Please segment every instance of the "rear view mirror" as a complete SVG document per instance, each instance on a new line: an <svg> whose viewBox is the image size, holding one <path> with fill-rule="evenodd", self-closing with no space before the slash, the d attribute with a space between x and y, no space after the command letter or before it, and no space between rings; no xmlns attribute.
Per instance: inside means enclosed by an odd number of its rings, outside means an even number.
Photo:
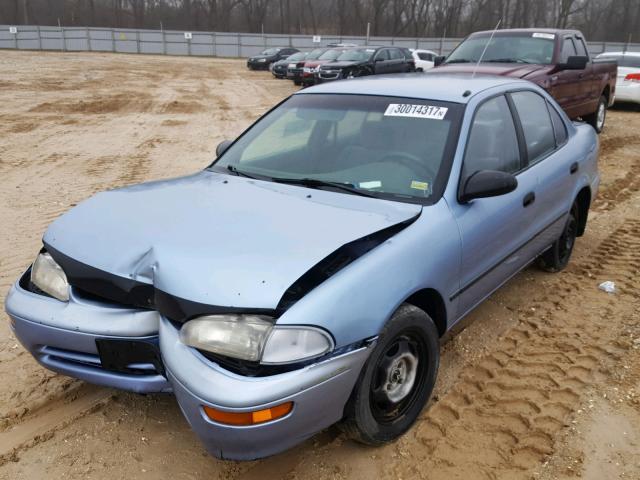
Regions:
<svg viewBox="0 0 640 480"><path fill-rule="evenodd" d="M476 171L465 182L460 199L463 204L475 198L485 198L503 195L514 191L517 187L518 183L515 176L505 172L489 170Z"/></svg>
<svg viewBox="0 0 640 480"><path fill-rule="evenodd" d="M557 65L560 70L581 70L585 69L588 62L588 56L569 56L566 63Z"/></svg>
<svg viewBox="0 0 640 480"><path fill-rule="evenodd" d="M216 156L219 157L226 151L233 142L234 141L228 140L223 140L223 141L219 143L216 149Z"/></svg>
<svg viewBox="0 0 640 480"><path fill-rule="evenodd" d="M444 61L446 57L444 56L438 56L434 57L434 66L438 66L442 64Z"/></svg>

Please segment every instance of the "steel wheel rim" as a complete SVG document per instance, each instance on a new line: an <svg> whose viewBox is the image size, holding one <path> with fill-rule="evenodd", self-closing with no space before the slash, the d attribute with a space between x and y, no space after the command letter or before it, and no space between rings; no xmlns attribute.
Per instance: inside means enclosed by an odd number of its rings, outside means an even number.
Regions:
<svg viewBox="0 0 640 480"><path fill-rule="evenodd" d="M417 332L407 332L396 337L389 345L376 364L371 383L370 392L370 405L373 416L379 423L391 423L404 415L414 404L425 381L425 372L428 365L427 349L426 344Z"/></svg>

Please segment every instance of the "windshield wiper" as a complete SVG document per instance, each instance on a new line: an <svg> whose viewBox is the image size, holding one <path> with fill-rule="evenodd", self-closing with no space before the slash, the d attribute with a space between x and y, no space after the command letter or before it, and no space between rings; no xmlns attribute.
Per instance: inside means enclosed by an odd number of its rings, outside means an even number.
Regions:
<svg viewBox="0 0 640 480"><path fill-rule="evenodd" d="M251 175L243 171L236 168L235 166L231 165L227 165L227 170L239 176L242 176L253 179L257 179L257 177Z"/></svg>
<svg viewBox="0 0 640 480"><path fill-rule="evenodd" d="M332 182L313 178L271 178L272 181L278 183L299 185L311 188L329 187L341 190L353 194L363 196L376 198L375 194L357 188L351 183Z"/></svg>

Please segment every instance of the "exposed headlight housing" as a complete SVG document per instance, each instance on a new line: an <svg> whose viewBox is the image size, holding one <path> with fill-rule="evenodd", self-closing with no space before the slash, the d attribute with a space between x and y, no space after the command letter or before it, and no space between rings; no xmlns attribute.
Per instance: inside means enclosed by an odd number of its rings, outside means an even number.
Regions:
<svg viewBox="0 0 640 480"><path fill-rule="evenodd" d="M332 350L335 344L329 334L318 328L302 326L276 326L271 318L258 315L210 315L197 318L184 324L180 331L179 337L183 344L212 353L237 359L273 365L293 363L318 357Z"/></svg>
<svg viewBox="0 0 640 480"><path fill-rule="evenodd" d="M69 284L66 275L62 269L55 261L48 252L42 252L37 257L31 269L31 282L44 292L61 301L69 301Z"/></svg>

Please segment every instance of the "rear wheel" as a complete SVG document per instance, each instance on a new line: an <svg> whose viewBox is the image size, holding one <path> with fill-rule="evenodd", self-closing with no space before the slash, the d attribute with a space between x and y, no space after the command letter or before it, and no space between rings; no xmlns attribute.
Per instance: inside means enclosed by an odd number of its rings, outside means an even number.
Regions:
<svg viewBox="0 0 640 480"><path fill-rule="evenodd" d="M439 361L439 347L438 332L431 318L423 311L412 305L404 304L398 309L379 336L377 344L363 369L345 410L345 419L341 425L344 431L355 440L372 445L379 445L395 440L411 427L421 412L431 393L435 383Z"/></svg>
<svg viewBox="0 0 640 480"><path fill-rule="evenodd" d="M537 262L538 266L544 270L550 272L558 272L564 269L567 265L571 256L578 230L578 210L575 203L568 218L561 236L554 242L550 248L538 257Z"/></svg>
<svg viewBox="0 0 640 480"><path fill-rule="evenodd" d="M299 80L294 80L294 84L297 86L299 86L303 83Z"/></svg>
<svg viewBox="0 0 640 480"><path fill-rule="evenodd" d="M595 129L597 133L601 133L604 127L605 122L606 118L607 108L607 100L603 94L599 99L597 108L595 112L583 118L588 123Z"/></svg>

